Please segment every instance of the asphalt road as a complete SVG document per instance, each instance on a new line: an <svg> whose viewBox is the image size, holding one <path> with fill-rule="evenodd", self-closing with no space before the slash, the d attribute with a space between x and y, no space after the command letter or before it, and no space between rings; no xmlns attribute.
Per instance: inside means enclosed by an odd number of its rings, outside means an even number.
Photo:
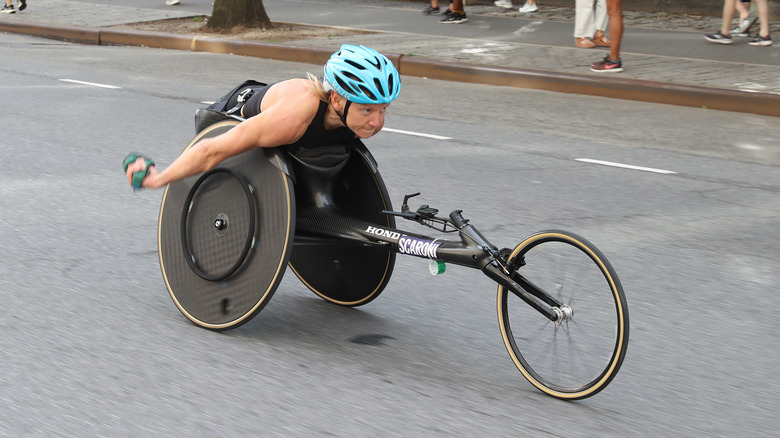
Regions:
<svg viewBox="0 0 780 438"><path fill-rule="evenodd" d="M161 191L131 192L120 170L123 155L135 149L151 155L163 166L171 162L193 135L193 111L248 77L269 81L320 71L319 67L221 55L136 48L81 46L17 35L3 35L0 45L0 97L7 103L0 143L0 249L0 370L0 436L380 436L384 437L477 436L764 436L776 433L780 387L775 376L778 354L778 262L780 194L780 138L774 118L516 89L405 78L402 97L392 105L386 131L368 141L397 208L404 194L422 191L419 201L447 211L458 208L494 242L510 247L539 229L564 228L586 236L604 251L622 278L631 312L631 339L622 371L604 392L581 402L562 402L543 395L526 383L505 352L495 318L495 286L480 273L457 267L431 278L424 260L400 257L388 288L377 300L359 309L346 309L324 303L288 273L271 302L254 320L234 331L219 334L190 325L171 302L160 275L156 253L156 223ZM580 158L640 166L653 171L581 162ZM389 129L451 137L445 140L396 132Z"/></svg>

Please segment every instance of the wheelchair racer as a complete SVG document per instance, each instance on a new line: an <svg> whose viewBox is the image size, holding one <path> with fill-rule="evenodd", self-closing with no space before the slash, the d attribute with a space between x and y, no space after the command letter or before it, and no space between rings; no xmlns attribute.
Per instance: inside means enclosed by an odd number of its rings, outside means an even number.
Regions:
<svg viewBox="0 0 780 438"><path fill-rule="evenodd" d="M136 175L136 188L158 188L186 177L211 170L228 158L255 148L285 146L293 150L315 149L319 146L349 144L357 138L369 138L382 130L386 111L390 103L399 96L401 86L399 73L387 57L368 47L344 44L324 65L324 78L320 79L308 73L308 78L289 79L266 86L258 90L242 104L240 113L246 120L223 134L212 138L205 138L182 153L172 164L162 171L158 171L151 160L141 157L124 163L127 179L132 186L134 174L145 175L141 181Z"/></svg>

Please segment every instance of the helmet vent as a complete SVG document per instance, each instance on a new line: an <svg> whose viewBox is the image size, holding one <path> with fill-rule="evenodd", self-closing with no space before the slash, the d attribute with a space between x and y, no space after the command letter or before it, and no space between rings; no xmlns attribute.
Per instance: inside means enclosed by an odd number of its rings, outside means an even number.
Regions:
<svg viewBox="0 0 780 438"><path fill-rule="evenodd" d="M342 71L342 75L353 81L360 82L362 82L362 79L353 73L348 71Z"/></svg>
<svg viewBox="0 0 780 438"><path fill-rule="evenodd" d="M374 78L373 81L377 91L383 96L381 97L386 97L386 96L384 92L382 84L380 80L376 78ZM374 96L371 97L374 98Z"/></svg>
<svg viewBox="0 0 780 438"><path fill-rule="evenodd" d="M377 99L374 93L366 87L363 85L359 85L359 86L363 93L367 96L372 100L376 100Z"/></svg>
<svg viewBox="0 0 780 438"><path fill-rule="evenodd" d="M395 80L395 75L391 74L389 74L387 80L387 87L388 93L391 93L392 95L394 88L395 90L394 78Z"/></svg>
<svg viewBox="0 0 780 438"><path fill-rule="evenodd" d="M382 63L381 60L376 57L373 58L375 62L372 62L371 59L366 59L367 63L368 62L378 70L381 70Z"/></svg>
<svg viewBox="0 0 780 438"><path fill-rule="evenodd" d="M355 94L355 90L345 81L339 77L335 77L336 81L341 88L345 91L350 94Z"/></svg>
<svg viewBox="0 0 780 438"><path fill-rule="evenodd" d="M348 59L343 61L348 64L360 70L366 70L365 66L351 60Z"/></svg>

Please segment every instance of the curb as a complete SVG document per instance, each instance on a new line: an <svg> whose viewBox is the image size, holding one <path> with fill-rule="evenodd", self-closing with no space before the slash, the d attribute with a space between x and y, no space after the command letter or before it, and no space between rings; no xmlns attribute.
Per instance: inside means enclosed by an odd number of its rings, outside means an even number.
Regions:
<svg viewBox="0 0 780 438"><path fill-rule="evenodd" d="M689 85L611 77L607 82L601 76L572 74L535 70L438 61L405 55L386 54L395 64L401 75L424 77L431 79L523 88L692 107L780 117L780 95ZM331 49L202 37L193 37L164 33L56 25L0 22L0 30L86 44L136 46L240 55L274 60L315 64L324 64L331 55Z"/></svg>

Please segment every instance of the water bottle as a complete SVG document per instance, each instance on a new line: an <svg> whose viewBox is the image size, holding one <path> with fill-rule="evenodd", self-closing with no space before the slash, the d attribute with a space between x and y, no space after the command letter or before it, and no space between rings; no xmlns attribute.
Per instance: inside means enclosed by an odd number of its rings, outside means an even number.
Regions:
<svg viewBox="0 0 780 438"><path fill-rule="evenodd" d="M446 265L444 261L440 260L430 260L429 265L429 270L432 275L437 275L442 274L444 273L446 269Z"/></svg>

